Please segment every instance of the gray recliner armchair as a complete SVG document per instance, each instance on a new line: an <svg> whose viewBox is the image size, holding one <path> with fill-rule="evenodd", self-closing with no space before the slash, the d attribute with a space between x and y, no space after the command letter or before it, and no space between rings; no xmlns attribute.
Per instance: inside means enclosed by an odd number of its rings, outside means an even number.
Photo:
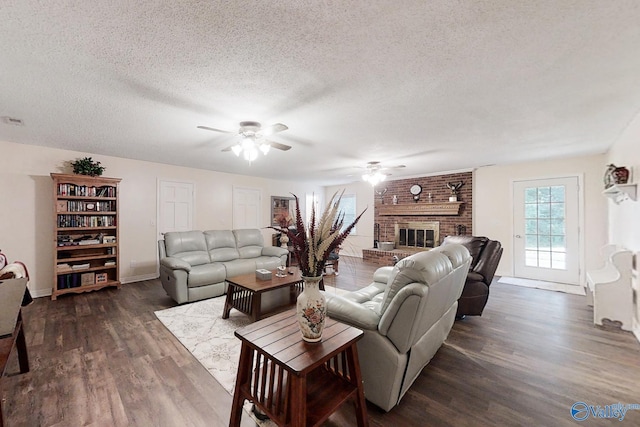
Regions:
<svg viewBox="0 0 640 427"><path fill-rule="evenodd" d="M331 317L362 329L365 335L357 343L366 399L388 412L397 404L446 339L453 324L457 307L471 260L468 250L464 246L452 244L404 258L392 267L381 267L374 273L373 282L361 290L342 295L324 293L327 299L327 313Z"/></svg>

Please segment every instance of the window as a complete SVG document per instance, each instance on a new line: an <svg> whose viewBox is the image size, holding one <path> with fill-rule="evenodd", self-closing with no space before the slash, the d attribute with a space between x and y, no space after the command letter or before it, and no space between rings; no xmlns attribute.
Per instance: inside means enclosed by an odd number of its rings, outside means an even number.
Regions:
<svg viewBox="0 0 640 427"><path fill-rule="evenodd" d="M356 216L356 196L353 194L350 195L344 194L341 199L339 205L339 211L344 213L344 218L342 232L350 224L355 220ZM350 234L356 234L356 227L354 227Z"/></svg>

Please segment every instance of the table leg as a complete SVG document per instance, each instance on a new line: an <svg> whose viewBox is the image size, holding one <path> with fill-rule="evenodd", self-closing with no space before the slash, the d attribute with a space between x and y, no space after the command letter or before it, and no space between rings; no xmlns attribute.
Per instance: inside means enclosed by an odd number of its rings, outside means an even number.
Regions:
<svg viewBox="0 0 640 427"><path fill-rule="evenodd" d="M253 351L243 342L239 359L236 383L233 396L229 427L239 427L240 425L245 397L242 391L242 386L248 383L251 377L251 371L253 363Z"/></svg>
<svg viewBox="0 0 640 427"><path fill-rule="evenodd" d="M24 331L24 324L22 321L19 329L18 334L16 338L16 349L17 349L19 365L20 369L20 373L25 373L30 371L28 355L25 336Z"/></svg>
<svg viewBox="0 0 640 427"><path fill-rule="evenodd" d="M235 288L232 284L228 283L227 285L228 287L222 317L223 319L227 319L229 317L230 311L233 305L233 293L235 289Z"/></svg>
<svg viewBox="0 0 640 427"><path fill-rule="evenodd" d="M262 293L260 292L254 292L251 298L251 316L252 322L256 322L256 321L260 320L261 312L261 297Z"/></svg>
<svg viewBox="0 0 640 427"><path fill-rule="evenodd" d="M352 380L357 388L356 395L354 399L355 410L356 414L358 427L367 427L369 426L366 408L366 405L363 388L364 388L361 375L359 363L356 343L354 343L346 350L348 367L352 377Z"/></svg>
<svg viewBox="0 0 640 427"><path fill-rule="evenodd" d="M290 393L291 391L289 410L291 414L291 427L305 427L306 423L307 413L306 400L307 402L306 389L306 377L302 376L290 375L291 385Z"/></svg>

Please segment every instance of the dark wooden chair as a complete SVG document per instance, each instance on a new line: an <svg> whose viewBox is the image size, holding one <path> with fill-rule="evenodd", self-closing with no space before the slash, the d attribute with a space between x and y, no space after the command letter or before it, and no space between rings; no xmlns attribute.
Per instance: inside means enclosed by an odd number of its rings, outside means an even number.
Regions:
<svg viewBox="0 0 640 427"><path fill-rule="evenodd" d="M327 274L327 267L331 267L331 268L336 276L339 275L339 253L340 249L339 247L335 249L335 250L331 252L328 259L325 263L323 270L324 273Z"/></svg>

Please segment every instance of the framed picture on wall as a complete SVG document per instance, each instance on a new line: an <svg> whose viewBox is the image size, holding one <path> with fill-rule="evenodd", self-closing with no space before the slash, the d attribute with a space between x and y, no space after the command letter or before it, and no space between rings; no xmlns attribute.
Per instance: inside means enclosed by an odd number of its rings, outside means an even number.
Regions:
<svg viewBox="0 0 640 427"><path fill-rule="evenodd" d="M291 197L271 196L271 226L286 226L293 225L293 220L295 217L295 198Z"/></svg>

